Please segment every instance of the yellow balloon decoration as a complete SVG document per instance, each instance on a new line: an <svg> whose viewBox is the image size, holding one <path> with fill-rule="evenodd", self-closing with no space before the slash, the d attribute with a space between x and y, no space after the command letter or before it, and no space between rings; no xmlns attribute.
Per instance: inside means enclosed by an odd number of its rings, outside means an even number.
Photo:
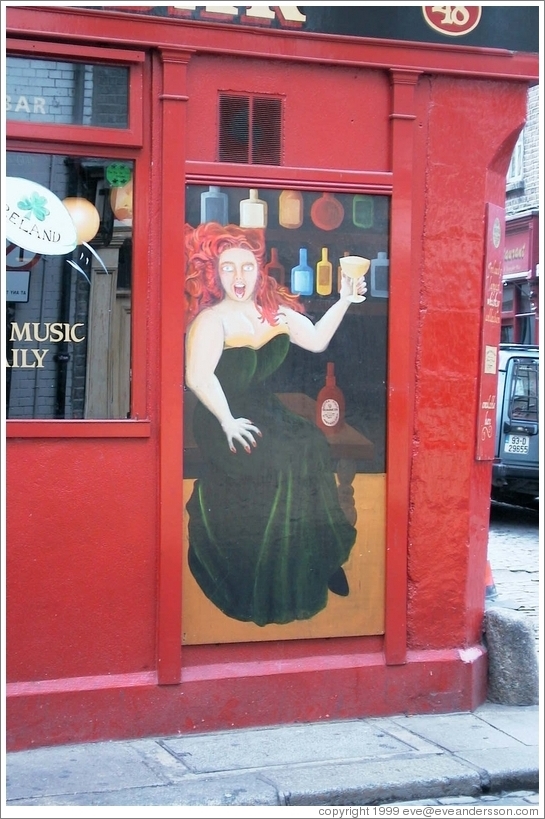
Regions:
<svg viewBox="0 0 545 819"><path fill-rule="evenodd" d="M100 224L100 216L95 206L87 199L80 197L69 197L63 200L63 202L71 217L76 229L78 243L90 242L97 234Z"/></svg>
<svg viewBox="0 0 545 819"><path fill-rule="evenodd" d="M124 185L120 187L113 187L110 194L110 204L115 217L120 221L126 224L131 222L133 214L133 184L132 179Z"/></svg>

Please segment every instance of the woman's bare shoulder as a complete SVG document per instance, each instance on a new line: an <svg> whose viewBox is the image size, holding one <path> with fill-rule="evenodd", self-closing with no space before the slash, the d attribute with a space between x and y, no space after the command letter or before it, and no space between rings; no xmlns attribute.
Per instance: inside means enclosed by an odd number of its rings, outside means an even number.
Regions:
<svg viewBox="0 0 545 819"><path fill-rule="evenodd" d="M188 327L188 334L192 335L203 331L208 332L222 327L222 318L221 311L217 310L218 304L204 309L191 321Z"/></svg>

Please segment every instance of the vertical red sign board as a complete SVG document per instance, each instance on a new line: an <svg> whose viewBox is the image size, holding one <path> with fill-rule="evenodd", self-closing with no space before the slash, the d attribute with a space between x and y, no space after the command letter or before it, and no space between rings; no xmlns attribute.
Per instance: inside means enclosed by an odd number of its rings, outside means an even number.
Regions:
<svg viewBox="0 0 545 819"><path fill-rule="evenodd" d="M494 460L497 395L497 381L498 351L501 332L502 278L503 266L505 213L503 208L489 202L486 207L486 239L484 259L484 271L483 308L481 332L481 351L479 381L479 391L476 438L476 460Z"/></svg>

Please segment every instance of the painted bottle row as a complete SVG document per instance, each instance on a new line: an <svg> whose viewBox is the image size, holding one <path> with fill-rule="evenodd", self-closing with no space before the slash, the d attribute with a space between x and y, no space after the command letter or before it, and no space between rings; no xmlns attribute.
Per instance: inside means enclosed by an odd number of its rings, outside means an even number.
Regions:
<svg viewBox="0 0 545 819"><path fill-rule="evenodd" d="M277 247L270 247L270 259L265 266L266 273L273 278L282 286L289 286L292 293L302 296L311 296L315 294L322 296L327 296L340 291L342 271L340 263L336 268L334 277L333 261L329 258L329 251L328 247L322 247L321 256L314 265L309 264L308 249L304 247L299 248L299 262L291 268L288 282L284 265L279 260ZM388 296L388 289L387 285L389 266L389 260L385 251L379 251L376 258L372 259L370 265L370 283L371 295L382 297ZM351 254L346 250L343 255L347 257Z"/></svg>
<svg viewBox="0 0 545 819"><path fill-rule="evenodd" d="M333 192L324 192L315 199L309 210L310 219L317 228L324 230L333 230L340 227L345 217L345 208ZM302 191L290 190L281 190L278 197L278 225L288 229L298 229L303 225L305 205ZM224 225L229 222L229 197L219 186L211 185L208 190L201 193L200 223L214 221ZM259 197L259 190L250 188L248 197L239 201L239 226L249 228L267 228L269 220L269 207L267 201ZM375 196L355 193L352 197L352 224L359 228L369 229L374 226L375 214Z"/></svg>

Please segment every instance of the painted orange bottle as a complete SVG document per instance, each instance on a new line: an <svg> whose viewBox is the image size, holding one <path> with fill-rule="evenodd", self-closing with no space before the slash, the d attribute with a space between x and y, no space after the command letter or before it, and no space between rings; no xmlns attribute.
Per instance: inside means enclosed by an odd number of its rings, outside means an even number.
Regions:
<svg viewBox="0 0 545 819"><path fill-rule="evenodd" d="M317 398L316 413L316 425L327 435L332 435L341 430L344 425L345 409L345 401L343 393L337 385L334 370L334 364L328 361L327 366L326 382L320 391Z"/></svg>
<svg viewBox="0 0 545 819"><path fill-rule="evenodd" d="M295 229L301 227L303 220L303 198L301 192L297 190L283 190L280 195L279 200L279 224L283 227L291 229Z"/></svg>
<svg viewBox="0 0 545 819"><path fill-rule="evenodd" d="M278 252L276 247L271 247L271 259L265 266L264 270L267 275L273 277L280 286L285 286L285 269L278 259Z"/></svg>

